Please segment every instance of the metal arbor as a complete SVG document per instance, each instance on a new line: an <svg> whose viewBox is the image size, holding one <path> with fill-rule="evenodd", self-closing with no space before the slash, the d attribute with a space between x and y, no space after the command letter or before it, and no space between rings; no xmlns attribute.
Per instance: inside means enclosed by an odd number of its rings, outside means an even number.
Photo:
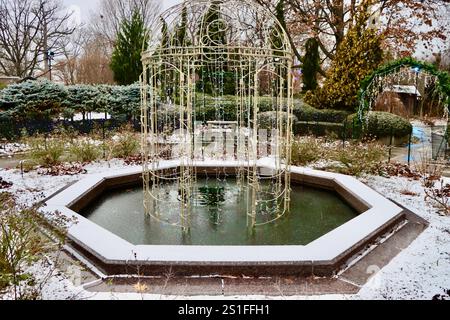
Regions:
<svg viewBox="0 0 450 320"><path fill-rule="evenodd" d="M432 143L432 155L433 160L437 160L442 153L446 158L450 137L450 78L449 74L436 68L434 65L416 60L410 57L406 57L398 60L393 61L377 69L362 82L359 94L359 108L358 113L360 122L363 127L367 125L369 113L373 110L379 96L383 93L401 85L414 84L415 108L418 109L418 103L417 94L420 93L419 86L426 97L443 112L443 116L446 120L447 124L446 128L438 129L438 131L432 134L432 138L439 137L437 143ZM423 110L421 105L420 112L420 116L423 117Z"/></svg>
<svg viewBox="0 0 450 320"><path fill-rule="evenodd" d="M152 32L158 34L150 40L149 49L142 54L143 72L141 79L142 97L142 149L144 164L144 205L146 213L155 219L182 228L184 232L190 231L193 208L198 204L197 167L205 164L223 167L225 162L237 168L236 179L247 204L247 224L253 231L255 227L276 221L289 211L290 193L290 173L292 126L292 62L291 50L286 33L276 18L263 7L249 0L193 0L175 6L163 13L158 25L152 28ZM263 173L258 169L257 160L269 158L273 169ZM178 184L178 193L177 197L169 197L166 186L170 184ZM177 170L163 170L168 163L176 164ZM217 180L227 180L225 173L215 175ZM175 218L166 214L174 210L180 214Z"/></svg>

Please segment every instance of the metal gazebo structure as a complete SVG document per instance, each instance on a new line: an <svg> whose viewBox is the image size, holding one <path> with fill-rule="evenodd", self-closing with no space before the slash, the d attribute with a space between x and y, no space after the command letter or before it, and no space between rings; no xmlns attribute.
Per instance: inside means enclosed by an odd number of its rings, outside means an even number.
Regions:
<svg viewBox="0 0 450 320"><path fill-rule="evenodd" d="M151 28L155 35L150 39L148 49L142 54L143 72L141 77L142 99L142 150L144 161L144 205L146 214L159 221L181 228L187 233L192 227L190 222L194 207L198 205L197 168L203 164L214 164L220 168L227 163L237 168L235 179L247 201L247 226L254 231L258 226L274 222L288 213L290 200L290 166L291 158L293 89L291 70L293 62L288 38L281 24L268 10L250 0L195 0L185 2L171 8L161 15L158 25ZM270 160L274 169L269 172L260 172L257 161ZM174 198L167 197L167 184L177 184L179 194ZM166 215L167 207L180 212L176 219L169 219ZM163 170L166 163L177 163L177 170ZM214 179L223 180L231 178L218 174Z"/></svg>

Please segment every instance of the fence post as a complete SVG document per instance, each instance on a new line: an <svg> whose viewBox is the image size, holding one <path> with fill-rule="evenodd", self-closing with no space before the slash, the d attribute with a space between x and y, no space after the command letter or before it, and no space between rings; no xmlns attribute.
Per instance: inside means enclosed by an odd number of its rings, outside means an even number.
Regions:
<svg viewBox="0 0 450 320"><path fill-rule="evenodd" d="M103 159L107 158L106 157L105 142L105 126L106 118L105 116L105 121L102 121L102 130L103 144L103 148L102 146L103 152Z"/></svg>
<svg viewBox="0 0 450 320"><path fill-rule="evenodd" d="M393 135L393 127L391 127L390 141L389 148L389 156L388 163L392 162L391 161L392 153Z"/></svg>
<svg viewBox="0 0 450 320"><path fill-rule="evenodd" d="M347 124L347 120L344 120L343 132L342 135L343 145L343 149L345 148L346 136Z"/></svg>
<svg viewBox="0 0 450 320"><path fill-rule="evenodd" d="M319 122L317 118L316 117L315 128L315 136L316 138L319 137Z"/></svg>
<svg viewBox="0 0 450 320"><path fill-rule="evenodd" d="M356 138L355 133L355 118L353 118L352 123L352 135L351 133L352 139L356 139L355 136Z"/></svg>
<svg viewBox="0 0 450 320"><path fill-rule="evenodd" d="M412 131L409 136L408 151L408 166L410 166L411 160L411 151L412 137L412 133L413 135Z"/></svg>

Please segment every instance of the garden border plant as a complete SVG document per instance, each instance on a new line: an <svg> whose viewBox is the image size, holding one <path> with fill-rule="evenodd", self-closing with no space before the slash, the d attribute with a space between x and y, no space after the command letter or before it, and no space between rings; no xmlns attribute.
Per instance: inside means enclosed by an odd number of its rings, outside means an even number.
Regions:
<svg viewBox="0 0 450 320"><path fill-rule="evenodd" d="M0 197L0 292L8 294L15 300L30 299L41 299L42 289L55 273L59 255L67 238L67 230L76 220L68 218L58 212L49 213L44 217L39 211L41 204L30 206L18 204L12 194L1 192ZM36 276L29 268L41 262L48 267ZM56 261L48 262L47 254L57 253Z"/></svg>

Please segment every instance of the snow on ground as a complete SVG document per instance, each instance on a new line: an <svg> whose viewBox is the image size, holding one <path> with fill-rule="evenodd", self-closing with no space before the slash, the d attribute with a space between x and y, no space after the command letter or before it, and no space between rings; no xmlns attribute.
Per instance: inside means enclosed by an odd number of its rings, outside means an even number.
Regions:
<svg viewBox="0 0 450 320"><path fill-rule="evenodd" d="M82 179L86 174L80 174L72 176L53 176L39 175L36 170L25 174L22 177L19 170L0 170L0 175L5 181L12 182L13 186L6 191L16 194L19 203L26 204L36 203L45 199L69 184ZM110 161L102 161L84 166L88 174L92 174L108 172L112 170L123 169L125 165L123 161L115 159Z"/></svg>
<svg viewBox="0 0 450 320"><path fill-rule="evenodd" d="M90 120L107 120L111 119L111 115L103 113L91 112L92 113L88 113L85 115L85 119ZM72 120L75 121L82 121L83 119L83 115L80 113L78 113L74 115ZM61 120L65 120L62 116L60 119Z"/></svg>
<svg viewBox="0 0 450 320"><path fill-rule="evenodd" d="M1 144L0 142L0 157L6 157L14 155L14 154L23 152L28 150L28 146L25 145L20 143L11 143Z"/></svg>
<svg viewBox="0 0 450 320"><path fill-rule="evenodd" d="M82 287L76 287L67 278L60 274L52 277L50 282L45 287L43 293L44 299L179 299L254 299L429 299L438 294L443 294L445 290L450 289L450 217L440 216L432 205L424 201L424 191L419 182L397 177L388 178L370 176L360 179L382 194L397 201L428 221L430 225L408 248L404 250L385 267L370 279L357 295L293 296L289 297L245 296L223 297L199 296L191 297L151 295L135 293L93 293L85 291ZM51 195L69 183L81 179L84 175L54 177L41 176L34 172L24 174L23 179L17 170L0 170L0 177L14 184L8 191L17 195L20 202L29 204L43 199ZM100 162L85 166L89 173L100 173L125 167L123 161L114 160L109 162ZM413 191L418 196L405 196L400 193L404 191ZM43 268L36 267L34 272L39 273Z"/></svg>
<svg viewBox="0 0 450 320"><path fill-rule="evenodd" d="M428 203L424 201L425 195L419 181L410 181L404 178L395 178L369 177L366 182L370 186L381 193L398 202L428 221L430 225L408 248L404 250L376 275L371 280L368 284L363 287L357 297L364 299L430 299L437 294L441 294L450 289L450 217L440 216L435 208ZM419 196L405 196L400 193L405 190L416 192Z"/></svg>

